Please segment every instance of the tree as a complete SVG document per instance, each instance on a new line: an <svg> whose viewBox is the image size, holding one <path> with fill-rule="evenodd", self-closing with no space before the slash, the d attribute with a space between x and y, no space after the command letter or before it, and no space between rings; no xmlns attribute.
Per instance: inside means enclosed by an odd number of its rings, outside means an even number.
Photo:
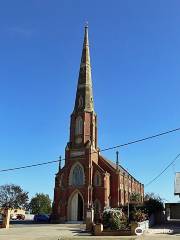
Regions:
<svg viewBox="0 0 180 240"><path fill-rule="evenodd" d="M159 196L154 194L155 193L147 193L144 198L144 205L147 209L149 213L150 216L153 213L162 212L164 209L163 199Z"/></svg>
<svg viewBox="0 0 180 240"><path fill-rule="evenodd" d="M29 207L30 211L34 214L43 214L41 213L47 214L51 213L51 200L48 194L38 193L36 193L35 197L32 198L30 202Z"/></svg>
<svg viewBox="0 0 180 240"><path fill-rule="evenodd" d="M141 202L141 194L133 192L130 196L130 202L134 202L138 203Z"/></svg>
<svg viewBox="0 0 180 240"><path fill-rule="evenodd" d="M3 208L21 208L26 209L28 205L28 200L29 200L28 196L28 192L23 191L23 190L20 186L12 184L7 184L5 185L1 185L0 188L0 207Z"/></svg>

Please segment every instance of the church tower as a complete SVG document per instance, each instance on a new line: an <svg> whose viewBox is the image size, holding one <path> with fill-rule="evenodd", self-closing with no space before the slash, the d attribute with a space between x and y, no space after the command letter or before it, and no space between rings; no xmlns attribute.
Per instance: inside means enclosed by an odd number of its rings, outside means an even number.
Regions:
<svg viewBox="0 0 180 240"><path fill-rule="evenodd" d="M90 57L89 47L88 32L88 28L86 25L85 29L84 40L81 60L78 80L74 110L71 116L70 133L70 147L73 149L83 149L86 144L90 144L94 150L97 148L97 130L96 115L94 110L94 106L92 86L91 70Z"/></svg>
<svg viewBox="0 0 180 240"><path fill-rule="evenodd" d="M108 160L100 154L97 142L97 117L94 109L90 57L88 34L88 27L85 25L84 39L77 87L74 108L70 118L70 134L68 142L65 149L65 164L61 170L61 164L55 178L54 199L52 213L52 221L62 223L68 221L85 221L87 210L94 208L95 218L98 219L99 213L103 211L104 207L118 207L128 203L132 193L138 193L143 200L144 190L144 186L128 173L123 167L113 163L112 161Z"/></svg>
<svg viewBox="0 0 180 240"><path fill-rule="evenodd" d="M85 26L84 39L77 87L74 107L70 121L70 134L69 141L65 149L65 166L57 173L54 193L53 218L59 217L62 222L67 220L74 221L82 221L85 217L86 210L92 206L92 162L98 162L97 135L97 118L94 110L94 106L92 84L91 70L89 46L88 33L88 26Z"/></svg>

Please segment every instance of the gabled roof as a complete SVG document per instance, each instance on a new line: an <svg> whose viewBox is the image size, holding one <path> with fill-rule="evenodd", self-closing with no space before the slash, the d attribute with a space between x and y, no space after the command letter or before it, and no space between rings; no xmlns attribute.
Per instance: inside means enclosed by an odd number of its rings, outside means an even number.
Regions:
<svg viewBox="0 0 180 240"><path fill-rule="evenodd" d="M93 161L93 164L97 167L100 172L105 173L105 170L99 165Z"/></svg>
<svg viewBox="0 0 180 240"><path fill-rule="evenodd" d="M100 158L113 168L113 170L117 170L117 167L115 163L110 160L109 160L105 157L101 155L100 154ZM121 173L131 176L134 180L140 183L137 179L134 178L136 177L134 177L124 168L120 165L119 164L118 171L119 169Z"/></svg>

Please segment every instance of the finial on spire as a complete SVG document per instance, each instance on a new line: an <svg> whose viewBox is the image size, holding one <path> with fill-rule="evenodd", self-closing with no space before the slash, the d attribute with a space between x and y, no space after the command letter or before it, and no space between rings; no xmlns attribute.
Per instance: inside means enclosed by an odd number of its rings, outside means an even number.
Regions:
<svg viewBox="0 0 180 240"><path fill-rule="evenodd" d="M61 169L61 155L59 158L59 172Z"/></svg>
<svg viewBox="0 0 180 240"><path fill-rule="evenodd" d="M85 24L85 28L88 28L88 21L86 21Z"/></svg>

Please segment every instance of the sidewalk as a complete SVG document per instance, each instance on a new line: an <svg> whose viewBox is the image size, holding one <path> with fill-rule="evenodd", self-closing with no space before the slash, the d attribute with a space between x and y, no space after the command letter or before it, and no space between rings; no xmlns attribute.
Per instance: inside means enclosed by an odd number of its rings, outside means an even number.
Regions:
<svg viewBox="0 0 180 240"><path fill-rule="evenodd" d="M148 231L147 235L152 234L150 235L155 234L162 234L175 235L180 237L180 222L168 222L168 223L152 227L153 228L148 229Z"/></svg>

